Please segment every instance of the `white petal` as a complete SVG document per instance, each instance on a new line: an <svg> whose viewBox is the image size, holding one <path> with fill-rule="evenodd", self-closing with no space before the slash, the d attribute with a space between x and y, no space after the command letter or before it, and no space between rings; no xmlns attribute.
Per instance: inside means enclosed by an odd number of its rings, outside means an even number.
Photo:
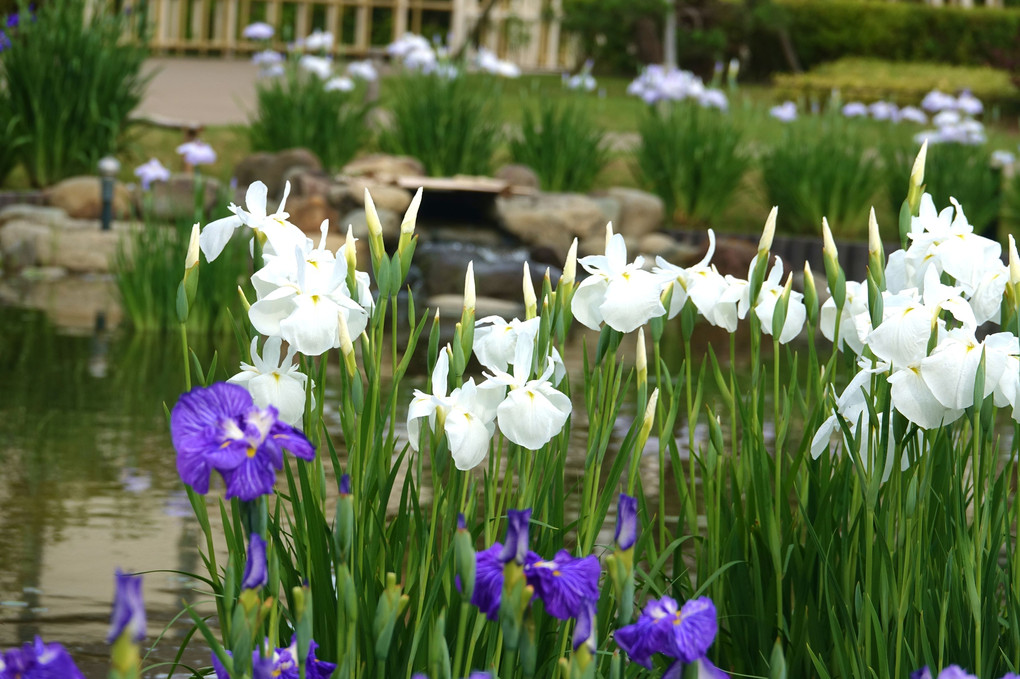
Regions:
<svg viewBox="0 0 1020 679"><path fill-rule="evenodd" d="M212 222L202 229L199 239L200 247L209 262L213 261L220 255L236 229L242 225L241 220L235 216L230 216Z"/></svg>
<svg viewBox="0 0 1020 679"><path fill-rule="evenodd" d="M945 423L947 424L959 418L963 411L946 408L939 403L925 383L920 373L920 369L916 365L897 371L889 376L888 380L891 385L891 394L894 407L909 420L924 429L934 429Z"/></svg>
<svg viewBox="0 0 1020 679"><path fill-rule="evenodd" d="M525 387L512 390L504 401L497 409L497 419L500 429L509 440L531 450L537 450L549 442L562 428L570 414L570 399L563 394L550 387L546 389L542 386L532 383Z"/></svg>
<svg viewBox="0 0 1020 679"><path fill-rule="evenodd" d="M659 297L659 281L652 273L641 270L626 272L612 279L606 289L604 299L600 307L600 311L607 325L623 333L628 333L647 323L651 318L665 315L666 311Z"/></svg>
<svg viewBox="0 0 1020 679"><path fill-rule="evenodd" d="M448 414L445 421L445 429L452 457L457 468L461 470L469 470L475 467L483 461L486 455L494 428L493 423L487 423L473 413L462 408L454 408Z"/></svg>
<svg viewBox="0 0 1020 679"><path fill-rule="evenodd" d="M602 313L600 307L605 297L605 293L609 284L607 279L597 274L591 276L580 283L572 299L571 310L575 319L583 325L594 330L599 330L603 320Z"/></svg>

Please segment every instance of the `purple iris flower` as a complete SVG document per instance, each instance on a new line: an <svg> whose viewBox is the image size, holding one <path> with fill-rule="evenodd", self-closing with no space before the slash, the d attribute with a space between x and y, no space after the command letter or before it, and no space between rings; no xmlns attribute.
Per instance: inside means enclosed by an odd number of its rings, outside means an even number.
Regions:
<svg viewBox="0 0 1020 679"><path fill-rule="evenodd" d="M171 414L171 434L177 454L177 468L182 480L200 494L208 493L210 472L214 469L221 473L226 483L226 497L252 500L262 495L272 493L277 470L282 469L284 448L301 459L312 460L316 452L302 433L278 419L278 411L272 406L262 409L255 406L249 392L242 386L221 382L183 394Z"/></svg>
<svg viewBox="0 0 1020 679"><path fill-rule="evenodd" d="M351 495L351 479L349 474L343 474L340 479L339 484L339 495Z"/></svg>
<svg viewBox="0 0 1020 679"><path fill-rule="evenodd" d="M632 548L636 542L638 529L637 520L638 504L636 498L621 493L619 497L616 527L614 541L619 551L626 551Z"/></svg>
<svg viewBox="0 0 1020 679"><path fill-rule="evenodd" d="M268 581L266 550L266 542L259 534L253 533L250 538L249 549L245 569L242 580L242 589L260 589L266 585Z"/></svg>
<svg viewBox="0 0 1020 679"><path fill-rule="evenodd" d="M936 679L976 679L975 675L969 673L957 665L951 665L942 669L938 674ZM933 679L932 672L928 666L924 666L910 674L910 679ZM1009 679L1018 675L1013 674L1007 674L1001 679Z"/></svg>
<svg viewBox="0 0 1020 679"><path fill-rule="evenodd" d="M168 169L160 163L158 159L153 158L136 168L134 172L135 176L139 178L143 190L148 191L151 187L152 183L156 181L168 181L171 175Z"/></svg>
<svg viewBox="0 0 1020 679"><path fill-rule="evenodd" d="M597 645L594 625L596 617L596 601L592 599L588 599L585 603L576 619L572 642L575 653L582 645L587 645L590 652L594 655L597 649Z"/></svg>
<svg viewBox="0 0 1020 679"><path fill-rule="evenodd" d="M528 551L529 523L532 509L524 510L508 510L508 525L506 538L500 558L503 564L513 561L519 565L524 565Z"/></svg>
<svg viewBox="0 0 1020 679"><path fill-rule="evenodd" d="M11 48L11 42L8 36L2 31L0 31L0 53L7 49Z"/></svg>
<svg viewBox="0 0 1020 679"><path fill-rule="evenodd" d="M270 655L260 658L257 650L253 652L253 679L299 679L299 665L297 659L297 642L295 636L287 648L278 648ZM335 664L315 659L315 650L319 645L312 640L306 660L306 679L329 679L336 668ZM217 679L231 679L229 673L214 653L212 663Z"/></svg>
<svg viewBox="0 0 1020 679"><path fill-rule="evenodd" d="M10 15L6 19L6 24L7 28L14 28L18 27L20 20L20 13L15 13Z"/></svg>
<svg viewBox="0 0 1020 679"><path fill-rule="evenodd" d="M118 569L115 575L115 588L114 601L107 643L114 643L122 634L127 633L133 641L141 641L146 636L146 616L142 593L142 576L127 574Z"/></svg>
<svg viewBox="0 0 1020 679"><path fill-rule="evenodd" d="M599 599L598 582L601 570L597 557L591 556L575 559L568 551L560 550L552 560L535 561L525 566L524 570L528 584L534 587L535 594L543 601L546 611L554 617L564 620L579 616L584 609L586 601Z"/></svg>
<svg viewBox="0 0 1020 679"><path fill-rule="evenodd" d="M712 601L705 596L685 602L682 608L670 596L664 596L660 599L649 601L637 622L617 630L615 636L618 645L637 663L651 670L651 655L660 653L687 664L704 657L717 632L716 610Z"/></svg>
<svg viewBox="0 0 1020 679"><path fill-rule="evenodd" d="M37 635L33 643L26 643L20 648L13 648L0 655L0 679L50 679L57 677L64 679L86 679L78 669L66 649L59 643L45 643Z"/></svg>

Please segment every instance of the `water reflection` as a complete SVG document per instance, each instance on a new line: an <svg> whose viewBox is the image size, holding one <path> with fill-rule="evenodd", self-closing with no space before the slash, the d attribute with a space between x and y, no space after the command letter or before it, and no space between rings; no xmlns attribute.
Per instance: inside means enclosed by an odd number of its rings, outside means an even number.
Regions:
<svg viewBox="0 0 1020 679"><path fill-rule="evenodd" d="M40 312L0 308L0 559L0 648L30 640L36 635L66 643L87 677L105 677L107 667L105 639L115 569L154 571L146 576L144 593L149 613L149 643L180 610L182 599L197 603L209 597L195 590L195 583L171 571L201 572L200 533L175 468L163 403L172 404L183 388L179 340L109 332L101 318L90 336L59 335ZM579 488L585 471L587 425L582 394L577 394L565 478L567 488ZM658 442L653 436L643 452L639 469L649 504L658 505ZM182 623L171 628L146 663L172 659L189 626ZM632 404L623 404L604 468L607 472L619 445L637 415ZM582 338L593 347L597 337L578 334L564 355L571 374L581 375ZM326 404L327 425L341 447L336 407ZM431 501L431 471L425 463L420 481L423 502ZM195 667L208 665L208 654L195 644L186 657ZM671 517L679 513L678 492L666 487L664 500ZM424 387L424 376L405 381L406 394L397 401L405 408L414 387ZM681 426L676 434L682 460L687 461L687 430ZM228 373L237 363L237 356L221 355L218 362ZM612 540L613 517L609 516L600 544ZM633 358L633 336L620 349L622 355ZM697 444L708 438L702 425L694 431ZM206 363L213 347L195 348ZM145 676L166 676L166 668L156 668ZM674 370L679 367L679 357L666 357ZM327 390L327 401L335 403L338 395ZM403 429L404 413L398 413L398 430ZM326 385L339 383L333 375Z"/></svg>
<svg viewBox="0 0 1020 679"><path fill-rule="evenodd" d="M91 337L61 336L40 313L2 308L0 314L0 546L0 647L15 645L39 636L66 643L88 677L105 677L107 649L104 645L116 567L137 571L168 569L197 572L201 565L196 545L198 529L180 489L161 402L173 402L182 387L178 344L108 335L101 320ZM150 613L150 640L180 611L181 598L194 599L192 585L175 573L152 573L145 578L145 596ZM171 658L187 626L171 628L154 657Z"/></svg>

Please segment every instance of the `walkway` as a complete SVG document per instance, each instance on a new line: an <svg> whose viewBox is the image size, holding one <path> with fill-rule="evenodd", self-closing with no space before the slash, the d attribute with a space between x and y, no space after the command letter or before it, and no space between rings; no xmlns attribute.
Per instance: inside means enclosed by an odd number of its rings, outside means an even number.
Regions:
<svg viewBox="0 0 1020 679"><path fill-rule="evenodd" d="M148 59L144 68L145 73L154 73L141 104L136 111L136 116L171 123L194 123L200 125L221 125L246 124L255 102L255 82L257 78L258 67L249 61L220 58L176 57L157 57Z"/></svg>

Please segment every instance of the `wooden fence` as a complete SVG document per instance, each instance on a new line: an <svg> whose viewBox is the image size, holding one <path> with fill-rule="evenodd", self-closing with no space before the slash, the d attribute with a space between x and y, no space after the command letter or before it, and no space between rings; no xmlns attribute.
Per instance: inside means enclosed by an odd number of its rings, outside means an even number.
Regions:
<svg viewBox="0 0 1020 679"><path fill-rule="evenodd" d="M164 53L234 55L254 52L266 46L241 37L244 27L256 21L265 21L277 30L271 46L283 50L289 42L318 30L331 32L336 40L333 53L341 56L358 57L381 55L386 45L408 32L440 37L456 50L470 37L489 0L143 0L138 7L151 31L153 50ZM498 0L489 11L480 44L527 70L557 70L573 67L573 42L566 39L560 29L563 0Z"/></svg>

